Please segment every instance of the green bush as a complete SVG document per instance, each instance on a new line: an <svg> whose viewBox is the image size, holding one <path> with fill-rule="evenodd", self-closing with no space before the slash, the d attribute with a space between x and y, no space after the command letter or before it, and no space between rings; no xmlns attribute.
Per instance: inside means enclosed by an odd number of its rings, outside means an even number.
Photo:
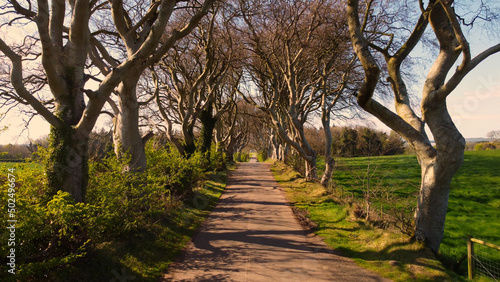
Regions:
<svg viewBox="0 0 500 282"><path fill-rule="evenodd" d="M224 160L225 160L225 157L223 152L217 151L217 147L213 142L212 144L210 154L210 160L209 165L208 163L210 169L206 170L207 171L221 171L225 169L226 168Z"/></svg>
<svg viewBox="0 0 500 282"><path fill-rule="evenodd" d="M268 157L267 150L263 150L258 153L257 158L258 162L262 162L266 161Z"/></svg>
<svg viewBox="0 0 500 282"><path fill-rule="evenodd" d="M172 212L180 208L183 203L179 199L186 199L194 194L194 189L199 185L199 181L204 178L203 159L201 153L195 153L188 159L182 157L175 148L168 146L157 149L150 145L146 149L148 168L145 173L122 172L127 158L118 160L113 154L99 161L89 161L89 181L85 203L76 203L68 193L59 191L54 195L49 192L46 174L41 170L30 169L26 166L16 165L16 220L16 257L24 263L15 267L21 280L33 277L40 277L52 269L72 263L86 254L90 241L93 245L115 240L120 240L159 221L171 217ZM8 179L5 173L0 179L0 201L8 203ZM213 150L211 154L209 166L219 169L223 164L221 154ZM0 221L8 222L7 205L0 207ZM47 150L41 150L38 157L42 162L47 159ZM3 231L0 238L3 242L7 242L9 234ZM6 244L1 244L0 251L5 254L10 247ZM4 264L0 267L1 275L7 272ZM4 164L1 171L8 171Z"/></svg>
<svg viewBox="0 0 500 282"><path fill-rule="evenodd" d="M168 145L164 148L160 149L155 149L150 146L147 149L148 168L147 171L149 182L162 186L176 196L181 196L192 193L192 189L196 186L203 174L202 163L203 159L201 153L196 152L187 159L182 156L176 149Z"/></svg>
<svg viewBox="0 0 500 282"><path fill-rule="evenodd" d="M47 184L46 175L40 170L31 169L27 166L15 165L13 174L16 179L15 194L9 195L7 175L0 179L0 201L7 203L9 198L15 198L15 212L13 217L9 217L6 204L0 208L0 221L7 223L7 219L15 219L15 245L11 246L3 243L0 247L0 251L6 254L9 248L16 249L16 273L21 280L29 274L36 276L45 272L49 269L73 262L78 258L85 255L85 250L88 240L85 230L92 225L93 217L93 206L75 202L68 193L60 191L51 197ZM2 242L7 242L8 233L2 233L1 238ZM0 268L2 274L7 273L4 264ZM5 164L1 171L7 171Z"/></svg>
<svg viewBox="0 0 500 282"><path fill-rule="evenodd" d="M496 145L494 143L490 142L481 142L483 143L478 143L474 145L474 149L475 151L486 150L493 150L497 149Z"/></svg>
<svg viewBox="0 0 500 282"><path fill-rule="evenodd" d="M250 158L248 153L243 152L233 153L233 158L235 162L248 162Z"/></svg>
<svg viewBox="0 0 500 282"><path fill-rule="evenodd" d="M242 152L240 157L242 162L248 162L250 158L249 154L245 152Z"/></svg>

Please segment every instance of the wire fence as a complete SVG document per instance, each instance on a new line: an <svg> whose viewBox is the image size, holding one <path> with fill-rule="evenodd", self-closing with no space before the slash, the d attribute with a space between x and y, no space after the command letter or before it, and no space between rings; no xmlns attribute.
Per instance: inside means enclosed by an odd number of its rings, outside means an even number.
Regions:
<svg viewBox="0 0 500 282"><path fill-rule="evenodd" d="M480 277L485 277L491 279L492 281L499 282L500 278L500 246L495 245L481 240L470 237L468 237L468 265L469 279L473 280L472 279Z"/></svg>

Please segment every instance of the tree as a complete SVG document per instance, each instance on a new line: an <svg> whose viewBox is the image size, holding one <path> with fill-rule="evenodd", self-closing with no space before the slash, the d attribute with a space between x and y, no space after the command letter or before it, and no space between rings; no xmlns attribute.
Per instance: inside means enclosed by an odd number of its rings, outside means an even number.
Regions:
<svg viewBox="0 0 500 282"><path fill-rule="evenodd" d="M201 150L208 152L211 144L214 127L219 117L227 108L234 97L236 87L239 82L238 49L234 43L231 32L228 28L228 19L223 7L218 6L210 18L203 21L195 31L167 54L155 70L161 88L156 97L156 103L162 118L166 125L167 137L184 156L189 157L196 151L196 140L194 131L198 121L202 123ZM179 140L174 131L174 125L180 125L181 139Z"/></svg>
<svg viewBox="0 0 500 282"><path fill-rule="evenodd" d="M463 22L455 11L454 1L431 1L425 6L423 1L419 1L419 7L404 7L405 11L404 17L411 20L412 12L417 10L418 17L412 31L408 34L398 33L404 25L403 19L397 21L393 16L393 25L387 25L388 21L384 21L387 10L381 1L369 0L360 12L358 0L347 0L347 9L349 31L354 49L364 69L365 79L357 94L357 101L362 108L376 117L403 137L416 152L421 168L422 179L415 220L415 239L424 242L434 252L438 251L443 235L451 180L463 161L465 141L453 122L448 112L446 99L468 73L489 56L500 51L500 43L488 49L472 58L469 44L462 30ZM409 94L402 71L410 54L423 39L424 32L430 23L435 38L433 44L439 47L439 53L428 73L423 88L420 108L422 113L420 118L412 107ZM394 97L395 112L388 109L374 97L383 67L387 72L387 79L390 83ZM436 142L433 147L424 129L426 124L429 128ZM463 60L455 70L451 70L461 55Z"/></svg>
<svg viewBox="0 0 500 282"><path fill-rule="evenodd" d="M169 3L169 9L167 17L174 21L173 25L182 27L180 31L171 32L171 36L158 37L158 42L162 43L160 48L150 50L151 59L140 64L136 64L129 72L126 79L120 82L116 90L118 104L113 107L115 109L113 119L114 129L113 136L115 153L119 158L126 154L130 155L130 162L124 170L141 171L146 170L146 157L144 147L145 142L152 134L141 135L139 128L139 109L155 97L153 96L144 102L138 100L137 86L139 81L148 67L160 60L178 40L189 34L196 26L212 5L215 0L208 0L200 4L194 1L179 2L174 0ZM154 0L148 5L146 1L139 0L134 3L125 3L121 1L112 1L111 8L111 15L115 24L107 29L101 29L93 33L91 53L91 57L94 63L104 75L109 74L111 70L123 61L133 58L139 49L143 48L159 17L160 2ZM116 41L121 41L122 51L121 60L113 57L111 52L106 49L116 48ZM144 8L127 11L126 4ZM112 37L112 44L106 48L102 42L110 41Z"/></svg>
<svg viewBox="0 0 500 282"><path fill-rule="evenodd" d="M245 100L259 108L267 115L273 126L277 137L276 141L281 141L295 150L306 163L305 178L310 181L317 181L316 161L317 154L311 146L304 132L305 124L312 113L318 110L322 110L322 121L328 143L332 143L329 135L331 110L343 95L348 82L351 63L347 55L349 49L346 26L342 13L336 3L329 1L280 1L264 2L240 1L240 7L245 25L241 30L251 53L246 66L253 84L257 86L259 97L252 97L251 93L241 93ZM331 156L331 148L327 145L326 150L327 167L321 183L327 183L333 170L333 160Z"/></svg>
<svg viewBox="0 0 500 282"><path fill-rule="evenodd" d="M151 27L147 33L143 34L145 38L133 54L121 63L116 65L105 75L97 89L92 90L85 86L90 76L85 73L87 57L91 49L92 34L98 27L89 25L91 16L102 7L107 5L106 2L83 0L70 1L68 6L64 0L53 0L50 5L47 0L37 0L37 8L28 3L25 7L15 0L11 0L5 7L4 13L13 15L11 22L22 21L35 24L38 38L24 41L37 46L42 50L41 57L41 68L56 107L54 110L45 106L29 89L30 82L25 78L25 59L11 46L0 39L0 50L11 62L10 81L15 91L16 98L27 104L49 122L51 126L49 162L46 167L49 186L54 194L59 190L67 191L79 202L84 201L88 177L88 142L90 134L104 105L109 99L112 92L138 65L148 64L158 58L151 56L158 49L170 48L175 41L189 31L193 24L179 29L173 28L165 35L165 30L177 2L164 0L153 3L151 9L154 17L146 19L151 20ZM117 0L111 4L112 13L117 16L117 29L123 32L127 30L135 32L139 26L130 26L124 16L123 1ZM160 39L164 43L159 47ZM101 55L106 56L105 51ZM88 99L87 103L84 94Z"/></svg>
<svg viewBox="0 0 500 282"><path fill-rule="evenodd" d="M253 140L256 124L259 124L258 120L259 119L252 115L253 107L240 99L240 100L235 99L232 103L228 110L224 112L218 120L216 126L216 137L217 147L219 150L223 150L226 156L226 162L232 162L234 153L241 153L244 147L248 146L251 140Z"/></svg>
<svg viewBox="0 0 500 282"><path fill-rule="evenodd" d="M500 139L500 130L495 130L491 131L487 133L487 137L491 139L493 141L498 140L496 139Z"/></svg>
<svg viewBox="0 0 500 282"><path fill-rule="evenodd" d="M339 154L342 156L351 157L353 157L357 155L356 147L358 136L358 134L356 130L351 128L346 127L342 129L340 137L340 150Z"/></svg>

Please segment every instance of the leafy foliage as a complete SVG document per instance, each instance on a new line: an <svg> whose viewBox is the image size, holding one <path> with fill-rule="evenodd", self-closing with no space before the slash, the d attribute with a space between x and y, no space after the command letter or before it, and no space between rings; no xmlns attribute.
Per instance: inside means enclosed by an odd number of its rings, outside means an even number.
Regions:
<svg viewBox="0 0 500 282"><path fill-rule="evenodd" d="M248 162L250 158L250 155L248 153L244 152L239 152L234 154L234 161L239 162Z"/></svg>
<svg viewBox="0 0 500 282"><path fill-rule="evenodd" d="M257 158L258 162L263 162L267 160L268 158L267 150L262 150L258 152Z"/></svg>
<svg viewBox="0 0 500 282"><path fill-rule="evenodd" d="M332 128L332 134L333 140L332 149L335 155L342 157L369 156L395 155L404 153L405 148L405 144L401 138L394 132L387 134L384 132L366 127L348 128L350 127L343 127L341 128Z"/></svg>
<svg viewBox="0 0 500 282"><path fill-rule="evenodd" d="M188 222L188 218L195 216L198 209L206 209L208 205L185 208L183 202L195 198L202 202L206 202L205 196L196 189L206 176L202 164L203 158L201 153L196 152L187 160L176 149L167 145L160 148L148 145L146 149L149 165L147 172L141 173L123 172L123 165L129 161L126 157L118 159L112 154L100 161L89 161L89 183L85 203L76 203L69 193L58 191L54 196L49 188L46 174L41 170L35 170L24 164L14 165L16 180L16 218L19 222L16 226L16 268L19 279L30 279L36 277L50 277L58 269L65 269L99 249L101 244L123 241L132 234L140 234L151 228L167 228ZM0 201L7 203L8 182L6 176L0 176ZM209 167L220 168L223 159L214 149L211 154ZM48 160L48 149L41 149L38 153L38 158L45 164ZM7 206L2 204L0 218L1 222L7 222ZM0 247L0 252L7 253L7 243ZM2 233L1 241L7 242L8 233ZM5 266L1 265L2 276L7 273ZM185 218L179 222L174 219L177 217ZM6 171L7 167L3 164L2 171Z"/></svg>

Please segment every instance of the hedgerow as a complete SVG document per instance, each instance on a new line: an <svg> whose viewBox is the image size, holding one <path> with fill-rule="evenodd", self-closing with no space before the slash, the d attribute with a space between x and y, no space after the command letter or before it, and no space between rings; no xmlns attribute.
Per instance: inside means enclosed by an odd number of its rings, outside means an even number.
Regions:
<svg viewBox="0 0 500 282"><path fill-rule="evenodd" d="M49 188L46 174L41 169L35 170L21 164L15 166L16 184L16 264L16 279L27 280L44 277L49 278L48 273L73 263L86 256L98 244L123 238L132 233L170 216L183 205L182 200L192 196L205 174L201 164L203 159L201 153L196 152L188 160L180 155L178 151L168 145L158 148L147 145L148 170L144 173L124 172L123 168L128 159L117 160L114 155L110 155L102 160L89 162L89 182L85 203L76 203L68 192L59 191L54 195ZM2 175L0 179L0 202L7 203L8 180ZM214 149L211 154L209 167L220 168L222 158ZM0 221L4 224L8 221L7 205L0 205ZM0 244L0 252L6 255L11 247L6 244ZM41 162L45 162L47 152L42 149L39 153ZM1 242L7 242L9 234L3 231L0 236ZM0 268L0 275L8 274L5 262ZM7 171L5 165L1 171Z"/></svg>

